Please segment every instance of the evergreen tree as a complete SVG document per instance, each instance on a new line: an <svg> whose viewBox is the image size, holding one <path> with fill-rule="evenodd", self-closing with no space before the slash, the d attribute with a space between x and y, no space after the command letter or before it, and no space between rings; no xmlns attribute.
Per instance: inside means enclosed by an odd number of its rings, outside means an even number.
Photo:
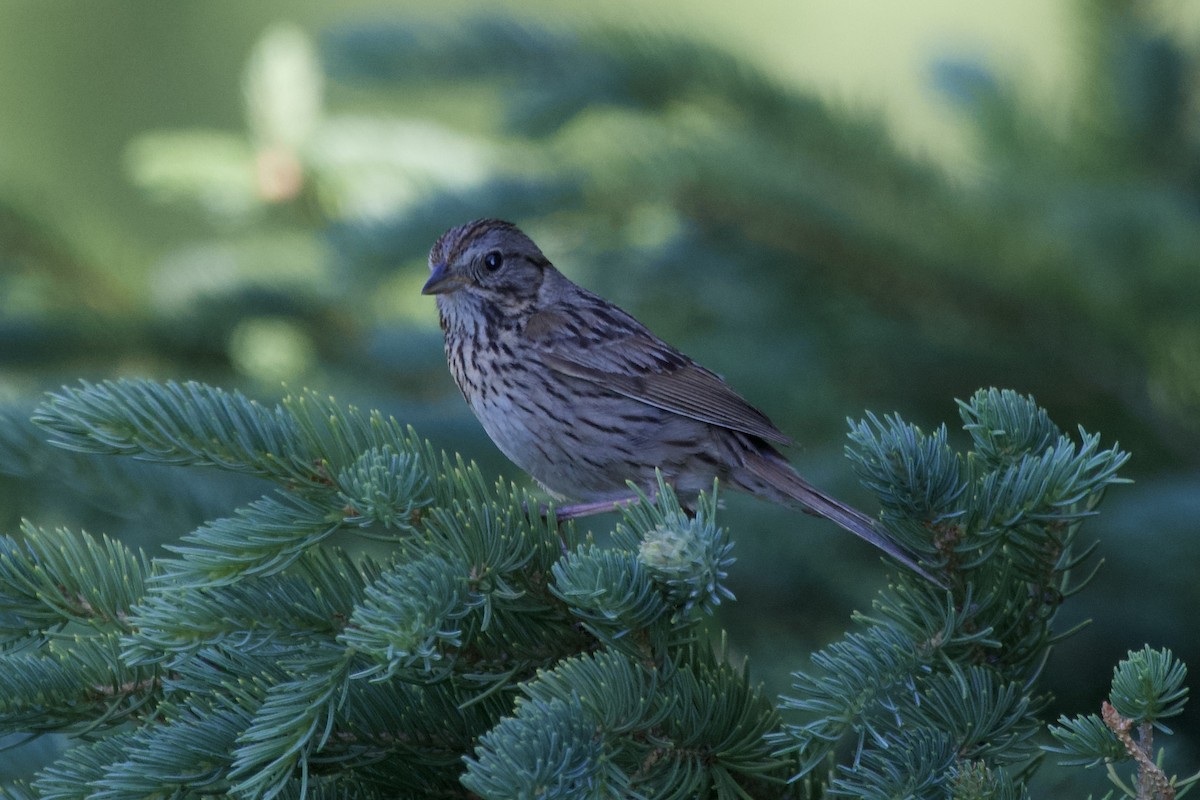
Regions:
<svg viewBox="0 0 1200 800"><path fill-rule="evenodd" d="M897 573L855 631L821 651L778 705L765 695L703 621L718 603L732 599L725 582L733 563L730 532L717 524L716 487L687 515L667 487L625 510L604 546L513 485L486 482L478 468L434 449L396 421L305 392L272 407L206 385L122 381L63 388L39 408L34 419L59 447L195 470L209 467L253 475L275 485L259 499L199 527L154 561L106 537L28 525L0 551L0 720L6 733L66 733L81 740L29 783L7 789L12 797L745 797L1018 797L1036 764L1046 698L1037 678L1052 642L1070 633L1053 625L1060 606L1087 583L1092 550L1078 535L1128 456L1089 433L1066 437L1030 399L1007 391L983 390L959 407L973 446L966 454L952 450L945 427L928 434L892 415L853 424L848 453L863 482L879 496L885 526L946 577L947 591L904 571ZM1180 712L1183 670L1168 654L1148 650L1118 667L1109 741L1089 717L1053 730L1072 759L1120 758L1130 725L1147 727ZM1142 748L1126 752L1146 772L1151 742L1143 732Z"/></svg>

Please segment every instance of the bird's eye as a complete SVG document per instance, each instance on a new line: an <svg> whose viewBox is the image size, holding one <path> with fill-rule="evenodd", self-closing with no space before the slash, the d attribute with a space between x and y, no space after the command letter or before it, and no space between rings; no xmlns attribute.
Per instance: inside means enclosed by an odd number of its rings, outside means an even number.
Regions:
<svg viewBox="0 0 1200 800"><path fill-rule="evenodd" d="M498 251L494 250L487 253L483 259L483 264L487 271L492 272L499 270L503 263L503 255Z"/></svg>

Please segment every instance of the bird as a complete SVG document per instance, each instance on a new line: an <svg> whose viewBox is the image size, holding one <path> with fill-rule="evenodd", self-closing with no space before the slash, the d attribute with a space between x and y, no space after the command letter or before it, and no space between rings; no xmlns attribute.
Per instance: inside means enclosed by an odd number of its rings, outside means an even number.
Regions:
<svg viewBox="0 0 1200 800"><path fill-rule="evenodd" d="M559 519L613 510L638 498L630 483L653 497L660 473L686 507L703 491L711 490L714 482L831 520L931 581L939 581L867 515L825 493L802 478L776 447L793 444L790 438L716 374L662 340L629 313L568 279L514 223L485 217L452 227L437 239L429 254L430 274L421 294L435 296L449 369L464 398L497 448L555 498L576 501L555 510Z"/></svg>

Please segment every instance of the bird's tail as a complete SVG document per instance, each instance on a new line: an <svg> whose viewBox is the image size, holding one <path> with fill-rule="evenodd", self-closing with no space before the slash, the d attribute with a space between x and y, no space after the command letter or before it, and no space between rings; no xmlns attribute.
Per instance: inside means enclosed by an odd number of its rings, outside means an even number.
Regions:
<svg viewBox="0 0 1200 800"><path fill-rule="evenodd" d="M936 585L945 588L944 582L918 563L915 557L887 535L872 518L828 495L807 482L797 474L782 456L774 453L767 454L752 452L745 455L745 465L748 470L775 490L797 502L810 512L826 518L885 552L902 564Z"/></svg>

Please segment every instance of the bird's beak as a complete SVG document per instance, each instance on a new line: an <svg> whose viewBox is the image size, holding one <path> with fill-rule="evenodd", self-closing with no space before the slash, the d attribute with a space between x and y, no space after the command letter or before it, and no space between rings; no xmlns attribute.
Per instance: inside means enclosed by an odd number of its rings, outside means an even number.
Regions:
<svg viewBox="0 0 1200 800"><path fill-rule="evenodd" d="M454 291L465 283L464 278L451 272L445 263L437 263L433 268L430 277L421 290L422 295L433 295L449 293Z"/></svg>

